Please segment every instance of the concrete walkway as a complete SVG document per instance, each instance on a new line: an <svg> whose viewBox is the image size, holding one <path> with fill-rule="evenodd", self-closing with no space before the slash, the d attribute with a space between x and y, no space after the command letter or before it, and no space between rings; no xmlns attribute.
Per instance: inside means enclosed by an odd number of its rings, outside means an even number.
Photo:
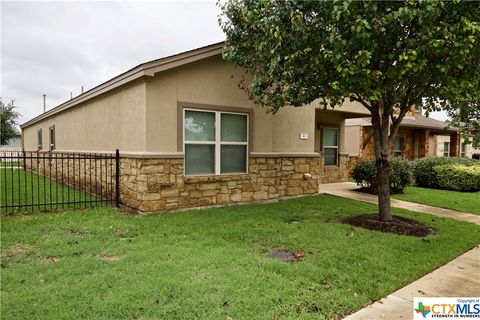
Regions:
<svg viewBox="0 0 480 320"><path fill-rule="evenodd" d="M452 210L446 209L400 200L391 198L391 206L408 210L413 211L426 213L441 217L446 217L469 222L480 225L480 215L470 214ZM333 195L347 198L376 204L378 203L377 196L360 192L354 190L359 188L355 183L347 182L341 183L321 184L319 190L320 193Z"/></svg>
<svg viewBox="0 0 480 320"><path fill-rule="evenodd" d="M413 303L414 297L480 297L480 246L473 249L451 261L443 266L401 289L376 302L343 319L345 320L354 320L413 319Z"/></svg>
<svg viewBox="0 0 480 320"><path fill-rule="evenodd" d="M344 320L356 320L413 319L413 301L415 297L480 297L480 245L471 250L432 272L401 289L376 302L345 318ZM480 225L480 216L456 211L399 200L391 199L391 206L395 207L430 214L441 217L446 217L473 223ZM354 183L345 182L341 183L325 184L320 185L320 193L329 194L370 203L377 204L377 196L355 191L359 187Z"/></svg>

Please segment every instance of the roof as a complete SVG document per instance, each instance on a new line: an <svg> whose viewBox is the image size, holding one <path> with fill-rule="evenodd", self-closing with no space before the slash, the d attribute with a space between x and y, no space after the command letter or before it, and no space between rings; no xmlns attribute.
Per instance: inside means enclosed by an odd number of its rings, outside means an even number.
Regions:
<svg viewBox="0 0 480 320"><path fill-rule="evenodd" d="M422 128L434 130L445 131L458 131L458 128L448 127L449 123L445 122L426 117L420 114L416 114L415 117L405 117L402 121L400 125L401 127L416 128ZM355 119L346 120L346 126L353 126L357 125L364 126L371 126L371 118L359 118Z"/></svg>
<svg viewBox="0 0 480 320"><path fill-rule="evenodd" d="M216 55L221 53L223 49L224 41L177 54L154 60L143 63L89 90L72 99L67 101L20 125L22 129L73 107L126 84L144 77L153 77L156 73L177 67Z"/></svg>

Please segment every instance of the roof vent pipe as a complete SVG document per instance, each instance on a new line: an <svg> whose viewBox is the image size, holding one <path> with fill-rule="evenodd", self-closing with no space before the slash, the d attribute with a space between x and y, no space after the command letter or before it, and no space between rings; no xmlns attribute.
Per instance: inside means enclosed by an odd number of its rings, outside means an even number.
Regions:
<svg viewBox="0 0 480 320"><path fill-rule="evenodd" d="M46 94L43 94L43 111L45 114L46 110Z"/></svg>
<svg viewBox="0 0 480 320"><path fill-rule="evenodd" d="M70 92L70 100L74 99L73 98L73 92Z"/></svg>
<svg viewBox="0 0 480 320"><path fill-rule="evenodd" d="M82 84L81 88L81 92L83 95L84 91L84 87Z"/></svg>

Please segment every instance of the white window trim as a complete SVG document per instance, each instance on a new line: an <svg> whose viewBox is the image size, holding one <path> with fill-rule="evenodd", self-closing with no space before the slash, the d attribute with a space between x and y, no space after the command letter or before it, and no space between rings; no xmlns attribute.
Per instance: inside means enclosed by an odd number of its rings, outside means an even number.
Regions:
<svg viewBox="0 0 480 320"><path fill-rule="evenodd" d="M334 166L338 166L339 160L339 151L338 153L339 145L339 128L335 127L324 127L323 130L323 147L322 149L325 156L325 148L332 149L336 149L337 152L335 153L337 154L336 159L336 164L334 165L324 165L333 167ZM336 130L336 146L330 146L325 144L325 133L326 129L332 129Z"/></svg>
<svg viewBox="0 0 480 320"><path fill-rule="evenodd" d="M42 150L43 148L43 135L42 128L41 128L37 130L37 150Z"/></svg>
<svg viewBox="0 0 480 320"><path fill-rule="evenodd" d="M443 155L445 157L450 157L450 142L444 142L444 146ZM445 144L449 145L448 146L448 147L445 151ZM445 155L446 154L448 155Z"/></svg>
<svg viewBox="0 0 480 320"><path fill-rule="evenodd" d="M249 114L247 113L225 111L194 108L183 108L182 127L183 150L185 157L186 147L185 149L186 144L196 144L215 145L215 161L214 165L215 171L213 174L200 174L186 175L186 166L184 163L184 176L224 176L233 175L248 174L249 146ZM186 141L185 136L185 115L186 111L193 111L215 113L215 141L198 141L190 140ZM247 133L246 131L247 141L245 142L235 142L221 141L221 114L233 114L247 116L247 121L246 125ZM244 172L221 173L221 145L241 145L246 146L246 171Z"/></svg>
<svg viewBox="0 0 480 320"><path fill-rule="evenodd" d="M466 143L461 143L460 150L460 157L466 157L467 146Z"/></svg>
<svg viewBox="0 0 480 320"><path fill-rule="evenodd" d="M49 146L50 146L49 150L54 151L56 147L56 136L55 127L54 125L50 127L49 128ZM52 131L53 133L53 144L52 141Z"/></svg>

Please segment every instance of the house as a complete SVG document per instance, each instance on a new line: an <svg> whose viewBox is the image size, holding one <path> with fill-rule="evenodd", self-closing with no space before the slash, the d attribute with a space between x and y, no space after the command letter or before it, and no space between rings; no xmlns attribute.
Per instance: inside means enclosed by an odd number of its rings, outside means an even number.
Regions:
<svg viewBox="0 0 480 320"><path fill-rule="evenodd" d="M392 144L390 150L391 156L400 156L407 160L413 160L419 158L428 156L451 157L467 157L471 158L473 149L471 145L463 143L456 128L448 127L448 123L440 121L423 116L421 108L416 107L409 111L401 122L399 131L396 138ZM349 153L352 160L351 165L355 162L355 158L367 157L374 158L374 152L373 131L370 118L366 117L365 118L347 119L345 126L345 152Z"/></svg>
<svg viewBox="0 0 480 320"><path fill-rule="evenodd" d="M22 141L20 137L16 138L14 138L8 141L9 142L5 145L0 145L0 149L18 149L21 147L22 143Z"/></svg>
<svg viewBox="0 0 480 320"><path fill-rule="evenodd" d="M322 110L317 102L303 107L285 107L274 115L249 101L247 93L239 88L239 81L249 80L245 70L221 59L223 42L142 64L38 116L22 125L23 149L54 153L67 152L112 152L119 148L121 157L120 178L120 199L124 205L145 212L214 205L279 199L284 197L318 193L320 183L344 181L348 176L347 168L348 154L344 145L345 119L363 117L370 113L359 104L347 102L334 110Z"/></svg>

